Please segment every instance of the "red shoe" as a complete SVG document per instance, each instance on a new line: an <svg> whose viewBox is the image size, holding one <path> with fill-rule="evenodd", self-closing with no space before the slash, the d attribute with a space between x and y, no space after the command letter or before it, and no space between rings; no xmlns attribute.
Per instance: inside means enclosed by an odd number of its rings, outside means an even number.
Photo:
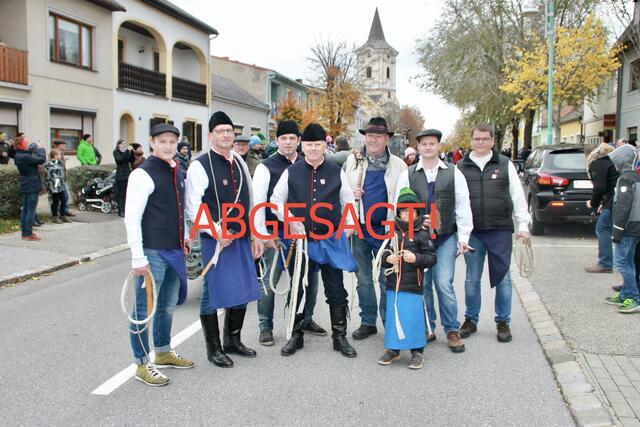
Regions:
<svg viewBox="0 0 640 427"><path fill-rule="evenodd" d="M37 241L41 240L41 238L35 234L32 234L28 236L23 236L22 239L30 241Z"/></svg>

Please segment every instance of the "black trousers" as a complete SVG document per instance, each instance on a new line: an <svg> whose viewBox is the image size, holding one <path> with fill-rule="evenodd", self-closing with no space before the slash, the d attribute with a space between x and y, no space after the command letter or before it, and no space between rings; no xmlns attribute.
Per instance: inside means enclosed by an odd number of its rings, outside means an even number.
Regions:
<svg viewBox="0 0 640 427"><path fill-rule="evenodd" d="M309 260L309 270L313 271L319 266L323 284L327 304L332 305L348 305L348 294L344 286L343 274L343 270L337 269L328 264L317 264L314 260ZM298 292L298 295L297 308L300 303L305 290L302 284L302 279L306 272L302 271ZM290 269L290 274L293 275L293 267L291 264ZM293 259L291 263L293 265Z"/></svg>
<svg viewBox="0 0 640 427"><path fill-rule="evenodd" d="M52 200L51 207L52 216L55 217L59 216L63 214L62 209L64 198L64 191L56 193L51 193Z"/></svg>
<svg viewBox="0 0 640 427"><path fill-rule="evenodd" d="M118 214L124 214L125 210L126 191L128 182L128 180L117 180L116 183L117 200L118 206Z"/></svg>

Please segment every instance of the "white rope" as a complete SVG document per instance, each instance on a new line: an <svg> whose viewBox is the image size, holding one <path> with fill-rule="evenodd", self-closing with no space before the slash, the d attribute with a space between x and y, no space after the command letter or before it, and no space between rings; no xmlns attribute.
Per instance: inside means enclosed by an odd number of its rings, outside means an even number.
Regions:
<svg viewBox="0 0 640 427"><path fill-rule="evenodd" d="M308 245L307 239L305 237L304 239L298 240L295 246L296 253L295 251L294 269L291 287L291 291L289 301L289 317L287 322L286 337L287 340L291 339L295 321L296 314L303 312L306 298L306 289L303 294L302 299L299 305L297 304L298 294L300 286L300 281L302 273L302 265L303 257L305 257L305 262L304 277L302 277L302 287L307 288L308 284Z"/></svg>
<svg viewBox="0 0 640 427"><path fill-rule="evenodd" d="M519 272L520 276L524 278L529 278L533 274L534 270L534 256L531 244L531 240L528 238L520 238L516 239L514 251L514 255Z"/></svg>
<svg viewBox="0 0 640 427"><path fill-rule="evenodd" d="M258 279L263 289L265 295L267 294L267 290L266 286L264 282L265 269L266 267L263 259L262 257L258 260L257 269Z"/></svg>
<svg viewBox="0 0 640 427"><path fill-rule="evenodd" d="M139 343L148 361L150 361L150 357L140 335L147 329L150 322L156 312L157 303L156 302L156 285L154 277L148 269L143 278L142 289L146 289L147 283L145 279L148 278L153 298L152 309L145 319L141 320L133 319L130 314L130 310L126 302L126 298L127 292L131 285L131 282L135 287L135 275L134 277L130 271L122 286L120 302L122 311L125 315L130 323L134 325L135 330L129 327L130 334L136 335ZM137 302L137 293L134 287L135 302L133 310L136 318L138 317ZM142 329L140 329L140 325L144 325Z"/></svg>
<svg viewBox="0 0 640 427"><path fill-rule="evenodd" d="M290 291L291 287L291 277L287 268L286 267L286 260L284 254L284 248L281 244L277 244L276 253L273 258L270 271L269 278L269 284L271 289L274 294L279 295L286 295ZM274 279L276 269L278 268L277 264L279 259L278 254L283 264L283 270L286 276L286 288L282 291L277 291L277 284ZM278 283L282 280L282 274Z"/></svg>

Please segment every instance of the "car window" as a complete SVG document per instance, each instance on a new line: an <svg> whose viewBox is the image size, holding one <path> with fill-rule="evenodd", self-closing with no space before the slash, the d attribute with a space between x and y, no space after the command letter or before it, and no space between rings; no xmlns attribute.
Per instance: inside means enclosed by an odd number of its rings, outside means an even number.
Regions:
<svg viewBox="0 0 640 427"><path fill-rule="evenodd" d="M558 151L550 153L548 157L548 164L550 168L566 170L576 170L583 171L587 169L585 154L581 151Z"/></svg>
<svg viewBox="0 0 640 427"><path fill-rule="evenodd" d="M539 156L540 151L538 150L537 150L530 154L530 155L527 159L526 163L525 164L525 169L528 169L534 167L536 160Z"/></svg>

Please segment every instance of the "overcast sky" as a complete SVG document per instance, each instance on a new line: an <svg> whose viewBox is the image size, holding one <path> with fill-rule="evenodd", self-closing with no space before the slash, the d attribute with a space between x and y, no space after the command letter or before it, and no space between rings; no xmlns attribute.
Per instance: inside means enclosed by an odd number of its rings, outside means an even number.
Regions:
<svg viewBox="0 0 640 427"><path fill-rule="evenodd" d="M359 46L366 42L376 6L378 7L386 41L399 52L397 60L397 96L400 104L417 105L425 118L425 127L436 127L448 134L459 115L457 108L447 104L437 96L421 91L410 79L421 71L414 53L416 39L428 33L430 27L439 16L442 0L422 1L380 0L376 1L356 0L326 0L322 2L310 2L289 0L261 1L232 0L226 1L172 0L177 5L217 29L220 35L212 41L211 52L217 56L227 56L232 59L273 69L291 78L303 78L306 82L309 75L306 59L314 42L321 39L347 40Z"/></svg>

